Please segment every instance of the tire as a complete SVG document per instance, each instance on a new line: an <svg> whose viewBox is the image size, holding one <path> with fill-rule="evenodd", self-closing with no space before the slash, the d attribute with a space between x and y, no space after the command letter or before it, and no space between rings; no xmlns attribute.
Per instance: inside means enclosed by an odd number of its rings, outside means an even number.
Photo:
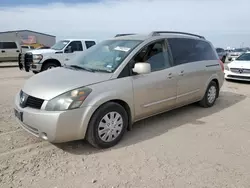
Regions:
<svg viewBox="0 0 250 188"><path fill-rule="evenodd" d="M58 64L53 62L49 62L47 63L43 66L42 71L43 71L53 68L58 67Z"/></svg>
<svg viewBox="0 0 250 188"><path fill-rule="evenodd" d="M37 71L33 71L34 74L40 73Z"/></svg>
<svg viewBox="0 0 250 188"><path fill-rule="evenodd" d="M219 91L218 91L219 89L217 84L215 83L217 82L211 81L207 88L206 92L202 100L199 102L200 106L205 107L203 108L208 108L213 106L218 96ZM209 97L210 95L210 100L209 101ZM214 97L211 98L211 96L212 96Z"/></svg>
<svg viewBox="0 0 250 188"><path fill-rule="evenodd" d="M97 110L92 117L88 126L87 134L86 136L86 140L93 146L97 148L108 148L113 146L117 144L122 138L124 134L127 129L128 123L128 115L126 111L122 106L118 104L113 102L110 102L105 104L98 109ZM116 113L116 115L112 114L117 118L118 117L117 121L119 122L118 124L110 125L107 124L110 122L105 121L104 116L108 120L111 114L109 113ZM102 122L103 125L107 125L109 127L105 128L99 124ZM121 122L123 122L124 123L120 123L120 120L122 118ZM114 130L115 126L118 129ZM103 130L102 134L99 132ZM115 139L115 133L117 137ZM108 133L110 133L109 136L108 135L107 137ZM114 139L112 140L107 140L109 139ZM113 130L113 135L112 133Z"/></svg>

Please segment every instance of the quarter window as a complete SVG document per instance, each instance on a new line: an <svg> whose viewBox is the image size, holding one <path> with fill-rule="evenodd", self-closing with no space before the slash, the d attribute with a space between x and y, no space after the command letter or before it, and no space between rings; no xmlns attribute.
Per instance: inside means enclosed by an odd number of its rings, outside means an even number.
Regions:
<svg viewBox="0 0 250 188"><path fill-rule="evenodd" d="M216 60L217 58L215 51L213 49L209 43L205 41L193 39L179 38L171 38L167 40L170 46L174 62L175 65L178 65L192 62L208 60Z"/></svg>

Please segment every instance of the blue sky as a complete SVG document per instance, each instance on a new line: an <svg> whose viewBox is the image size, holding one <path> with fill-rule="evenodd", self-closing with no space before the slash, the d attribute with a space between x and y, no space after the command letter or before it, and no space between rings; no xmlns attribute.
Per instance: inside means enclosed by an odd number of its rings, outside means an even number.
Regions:
<svg viewBox="0 0 250 188"><path fill-rule="evenodd" d="M15 30L20 29L27 29L50 34L56 35L58 40L65 38L95 38L101 40L119 33L135 32L140 33L147 33L153 30L173 30L197 33L203 35L208 39L216 46L227 47L250 46L250 13L249 9L250 5L250 0L155 0L67 0L56 1L50 0L0 0L0 25L1 31Z"/></svg>

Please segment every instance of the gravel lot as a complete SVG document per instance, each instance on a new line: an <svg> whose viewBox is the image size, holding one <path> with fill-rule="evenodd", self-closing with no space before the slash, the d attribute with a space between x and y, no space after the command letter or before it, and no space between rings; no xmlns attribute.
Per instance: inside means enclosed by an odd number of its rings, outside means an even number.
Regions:
<svg viewBox="0 0 250 188"><path fill-rule="evenodd" d="M21 71L17 68L1 68L0 73L0 86L1 90L0 105L0 188L27 188L31 187L38 188L113 188L137 187L160 188L170 188L174 187L183 188L187 187L192 188L222 188L226 187L235 188L249 188L250 184L250 108L250 85L246 83L230 82L225 82L219 99L214 107L207 109L203 109L196 105L192 105L176 110L136 123L133 130L127 133L124 138L116 147L106 150L96 150L83 141L77 141L58 145L54 145L36 138L22 130L15 121L12 110L14 97L24 83L32 74Z"/></svg>

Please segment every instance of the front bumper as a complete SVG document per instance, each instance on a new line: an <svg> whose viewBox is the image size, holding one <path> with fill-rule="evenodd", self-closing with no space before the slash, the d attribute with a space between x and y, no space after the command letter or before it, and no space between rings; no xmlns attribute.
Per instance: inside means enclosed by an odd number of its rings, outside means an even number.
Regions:
<svg viewBox="0 0 250 188"><path fill-rule="evenodd" d="M250 74L241 73L240 75L240 73L236 73L226 70L224 71L225 75L225 79L235 80L244 81L250 81Z"/></svg>
<svg viewBox="0 0 250 188"><path fill-rule="evenodd" d="M18 58L18 62L19 68L20 70L24 69L26 72L33 71L40 72L42 67L42 63L34 63L33 59L33 55L31 54L26 54L28 53L22 54L20 53Z"/></svg>
<svg viewBox="0 0 250 188"><path fill-rule="evenodd" d="M16 112L21 113L21 118L15 114L18 122L22 128L30 133L35 136L43 139L53 143L58 143L76 140L84 139L88 124L91 117L95 110L95 108L90 106L85 107L73 110L52 112L39 109L29 108L31 107L21 108L20 105L19 94L17 94L15 100L15 108L14 106ZM46 103L47 101L43 102Z"/></svg>

